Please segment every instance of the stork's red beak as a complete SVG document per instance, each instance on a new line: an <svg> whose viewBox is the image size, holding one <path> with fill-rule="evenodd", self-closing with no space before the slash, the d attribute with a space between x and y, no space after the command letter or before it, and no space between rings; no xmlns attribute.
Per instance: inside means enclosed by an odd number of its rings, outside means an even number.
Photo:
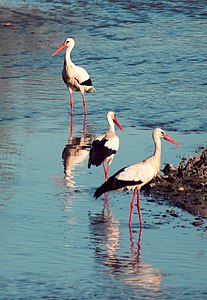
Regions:
<svg viewBox="0 0 207 300"><path fill-rule="evenodd" d="M61 51L67 47L65 46L67 45L64 44L60 45L60 46L55 52L50 55L53 56L54 56Z"/></svg>
<svg viewBox="0 0 207 300"><path fill-rule="evenodd" d="M123 133L123 128L122 127L116 118L114 118L113 122L114 120L114 122Z"/></svg>
<svg viewBox="0 0 207 300"><path fill-rule="evenodd" d="M165 134L163 138L168 141L178 146L180 146L180 143L177 142L172 138L166 134Z"/></svg>

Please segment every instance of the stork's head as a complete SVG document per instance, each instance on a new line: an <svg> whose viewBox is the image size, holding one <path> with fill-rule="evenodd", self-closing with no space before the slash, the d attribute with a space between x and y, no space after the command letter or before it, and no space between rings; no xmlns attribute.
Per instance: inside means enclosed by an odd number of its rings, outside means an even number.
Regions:
<svg viewBox="0 0 207 300"><path fill-rule="evenodd" d="M75 45L75 42L73 38L68 37L64 42L64 43L60 45L58 49L53 53L50 55L53 56L55 55L64 49L67 48L69 48L71 51Z"/></svg>
<svg viewBox="0 0 207 300"><path fill-rule="evenodd" d="M163 129L159 128L155 128L153 132L153 137L156 141L157 138L163 138L168 141L178 146L180 146L180 143L177 142L172 138L168 135L166 133Z"/></svg>
<svg viewBox="0 0 207 300"><path fill-rule="evenodd" d="M106 116L108 121L111 119L112 121L113 119L113 121L118 127L122 132L123 130L123 129L119 122L118 121L116 117L116 114L114 112L110 111L109 111Z"/></svg>

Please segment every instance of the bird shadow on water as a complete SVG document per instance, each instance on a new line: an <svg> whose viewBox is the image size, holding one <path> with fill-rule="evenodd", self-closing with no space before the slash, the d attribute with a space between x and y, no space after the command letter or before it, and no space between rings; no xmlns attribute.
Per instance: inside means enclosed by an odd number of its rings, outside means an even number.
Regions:
<svg viewBox="0 0 207 300"><path fill-rule="evenodd" d="M144 295L151 295L163 296L163 291L161 287L162 281L162 275L159 269L155 268L141 259L141 243L143 234L142 229L139 230L137 242L135 240L134 235L135 231L129 226L129 248L126 252L122 244L120 225L119 221L113 216L108 204L108 195L104 194L104 203L102 211L103 212L93 215L89 212L89 231L90 231L92 247L94 251L95 260L100 267L105 269L106 273L114 279L123 283L137 292L138 291Z"/></svg>
<svg viewBox="0 0 207 300"><path fill-rule="evenodd" d="M77 135L77 133L74 137L74 116L72 115L70 120L69 135L68 141L64 148L62 152L62 156L65 176L64 177L65 184L70 188L74 188L76 187L74 179L75 173L75 167L83 165L88 156L88 154L91 144L93 138L93 134L87 131L86 116L84 114L83 123L81 134Z"/></svg>

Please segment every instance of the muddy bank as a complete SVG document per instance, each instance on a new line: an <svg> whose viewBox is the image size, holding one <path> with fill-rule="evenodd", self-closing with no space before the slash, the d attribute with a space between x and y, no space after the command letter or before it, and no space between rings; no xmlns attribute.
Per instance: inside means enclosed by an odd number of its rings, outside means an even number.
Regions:
<svg viewBox="0 0 207 300"><path fill-rule="evenodd" d="M156 198L156 196L166 199L170 200L172 204L183 209L192 214L201 218L207 219L207 148L203 152L187 159L183 158L177 167L175 167L171 164L168 163L162 171L163 175L156 178L143 188L147 193Z"/></svg>

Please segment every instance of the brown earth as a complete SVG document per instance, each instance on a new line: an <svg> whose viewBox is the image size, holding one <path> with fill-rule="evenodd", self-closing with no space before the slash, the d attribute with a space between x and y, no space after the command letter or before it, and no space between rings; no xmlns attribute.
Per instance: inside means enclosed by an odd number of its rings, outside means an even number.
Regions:
<svg viewBox="0 0 207 300"><path fill-rule="evenodd" d="M177 167L175 167L171 164L166 164L163 170L164 175L157 177L147 185L143 188L146 192L151 194L154 197L158 196L168 200L173 204L200 218L207 219L207 148L203 152L193 157L183 158ZM196 226L200 224L194 224Z"/></svg>

